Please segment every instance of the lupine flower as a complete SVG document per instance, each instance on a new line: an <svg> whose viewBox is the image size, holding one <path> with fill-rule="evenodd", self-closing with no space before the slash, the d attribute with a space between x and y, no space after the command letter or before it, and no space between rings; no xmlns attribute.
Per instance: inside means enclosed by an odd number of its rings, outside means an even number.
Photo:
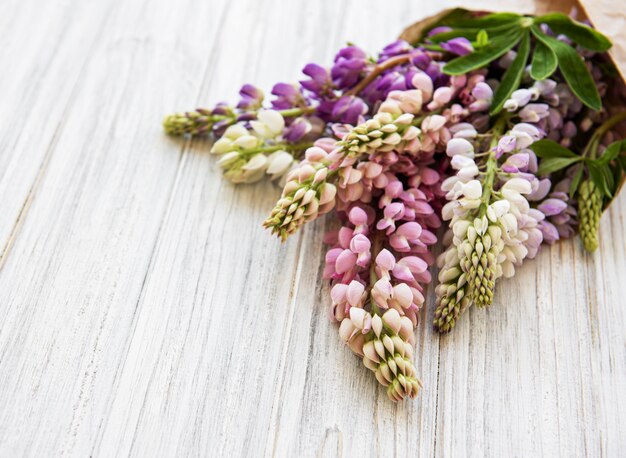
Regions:
<svg viewBox="0 0 626 458"><path fill-rule="evenodd" d="M468 39L463 37L458 37L445 42L439 43L444 50L456 55L462 56L473 52L473 47Z"/></svg>
<svg viewBox="0 0 626 458"><path fill-rule="evenodd" d="M283 110L298 107L307 106L307 102L298 85L285 83L278 83L273 86L271 93L277 97L271 102L274 109Z"/></svg>
<svg viewBox="0 0 626 458"><path fill-rule="evenodd" d="M237 103L237 108L248 110L255 110L261 108L263 102L264 96L263 91L256 87L250 84L245 84L240 90L240 94L241 98L238 104Z"/></svg>
<svg viewBox="0 0 626 458"><path fill-rule="evenodd" d="M335 58L335 62L331 70L331 77L336 86L340 89L347 89L353 86L360 78L362 72L365 68L367 64L367 56L365 52L356 46L349 46L340 50Z"/></svg>

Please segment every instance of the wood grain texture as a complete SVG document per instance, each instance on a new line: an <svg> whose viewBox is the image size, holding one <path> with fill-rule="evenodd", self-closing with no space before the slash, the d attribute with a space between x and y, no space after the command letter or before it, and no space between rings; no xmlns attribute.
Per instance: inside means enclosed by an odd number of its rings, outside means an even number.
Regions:
<svg viewBox="0 0 626 458"><path fill-rule="evenodd" d="M306 61L329 62L335 50L348 39L375 51L413 21L453 2L428 3L403 1L393 6L371 0L296 2L284 0L155 1L141 0L87 2L26 0L0 3L0 62L9 69L0 76L0 257L0 456L609 456L622 456L626 439L626 301L620 289L626 277L626 197L622 194L603 217L601 250L591 256L583 253L576 239L546 249L512 279L500 282L493 308L470 311L452 334L440 337L431 330L432 290L418 330L416 365L426 388L417 400L397 405L390 403L371 375L343 344L327 318L328 289L320 279L324 253L321 238L329 223L321 219L282 245L259 226L279 191L269 183L236 188L222 179L205 141L182 142L164 137L159 124L164 113L235 97L240 84L250 80L268 89L274 81L294 81Z"/></svg>

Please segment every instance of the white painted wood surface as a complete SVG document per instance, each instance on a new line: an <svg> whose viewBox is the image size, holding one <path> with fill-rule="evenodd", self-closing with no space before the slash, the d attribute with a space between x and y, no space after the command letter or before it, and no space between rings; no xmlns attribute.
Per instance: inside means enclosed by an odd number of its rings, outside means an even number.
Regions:
<svg viewBox="0 0 626 458"><path fill-rule="evenodd" d="M269 89L275 80L294 81L307 61L328 62L341 44L349 39L372 51L393 39L405 25L448 4L421 2L245 0L228 1L68 0L6 0L0 3L0 338L0 456L260 456L623 456L626 445L626 299L621 289L626 279L626 196L622 194L602 220L602 247L593 257L584 254L575 240L547 249L512 279L501 283L494 306L487 311L472 310L452 334L440 337L431 331L432 297L418 331L417 366L426 388L417 400L396 406L388 401L374 379L343 345L326 317L328 291L321 281L323 220L316 222L282 246L259 226L279 191L268 184L235 188L222 180L205 141L182 142L164 137L159 124L164 113L235 97L240 84L249 80Z"/></svg>

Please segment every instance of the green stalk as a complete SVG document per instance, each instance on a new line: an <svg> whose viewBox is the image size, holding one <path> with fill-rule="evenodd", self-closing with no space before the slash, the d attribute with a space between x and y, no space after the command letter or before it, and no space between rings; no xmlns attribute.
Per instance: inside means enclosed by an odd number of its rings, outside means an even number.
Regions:
<svg viewBox="0 0 626 458"><path fill-rule="evenodd" d="M483 189L483 193L481 197L482 202L479 211L479 215L481 218L485 215L490 202L498 167L495 149L498 143L500 137L504 131L508 122L508 116L501 116L494 125L491 132L491 139L489 149L489 155L486 162L486 169L484 177Z"/></svg>
<svg viewBox="0 0 626 458"><path fill-rule="evenodd" d="M288 152L298 151L306 149L314 145L313 143L307 142L303 142L301 143L292 144L286 143L280 143L275 145L256 148L241 151L239 155L247 157L252 156L261 153L270 153L282 150Z"/></svg>

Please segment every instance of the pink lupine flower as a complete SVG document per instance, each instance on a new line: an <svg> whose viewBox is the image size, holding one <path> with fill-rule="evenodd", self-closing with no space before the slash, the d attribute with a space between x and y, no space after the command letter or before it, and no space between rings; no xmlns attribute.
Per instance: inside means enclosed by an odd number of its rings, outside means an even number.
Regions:
<svg viewBox="0 0 626 458"><path fill-rule="evenodd" d="M488 109L490 107L493 96L493 91L489 85L483 82L478 82L472 91L472 96L476 99L469 106L469 110L473 112L483 111Z"/></svg>
<svg viewBox="0 0 626 458"><path fill-rule="evenodd" d="M386 230L387 234L389 234L395 230L395 222L401 219L405 212L405 207L402 203L394 202L386 206L384 210L384 219L382 219L377 223L376 228L379 230Z"/></svg>
<svg viewBox="0 0 626 458"><path fill-rule="evenodd" d="M396 251L403 252L411 251L411 244L419 243L419 238L422 233L422 228L420 224L416 222L407 222L398 227L396 231L390 236L389 243Z"/></svg>

